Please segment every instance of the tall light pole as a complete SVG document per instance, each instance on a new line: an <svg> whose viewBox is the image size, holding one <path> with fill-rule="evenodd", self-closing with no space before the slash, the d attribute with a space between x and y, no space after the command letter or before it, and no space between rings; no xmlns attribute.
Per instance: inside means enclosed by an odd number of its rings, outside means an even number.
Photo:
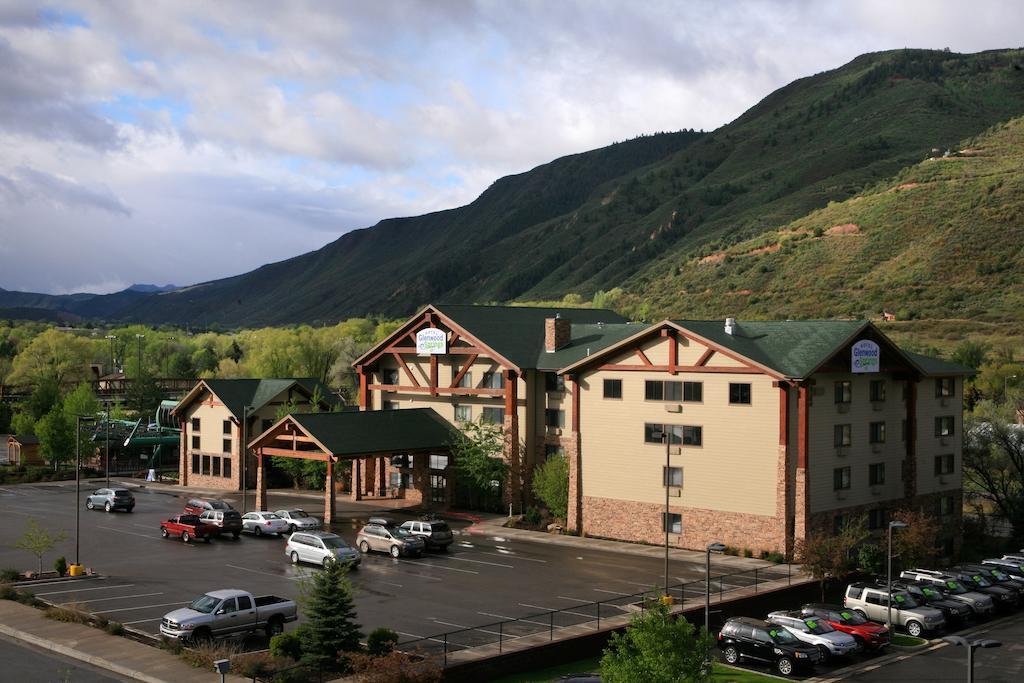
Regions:
<svg viewBox="0 0 1024 683"><path fill-rule="evenodd" d="M670 582L669 571L669 546L670 520L669 516L670 470L671 425L663 424L660 433L660 438L665 442L665 454L666 460L664 473L665 501L664 517L663 522L665 539L664 544L664 594L666 603L670 601L669 586ZM659 433L655 432L652 436L658 439Z"/></svg>
<svg viewBox="0 0 1024 683"><path fill-rule="evenodd" d="M945 636L943 640L954 645L965 647L967 650L967 683L973 683L974 679L973 669L974 659L973 653L976 648L994 648L1001 647L1002 642L989 639L979 639L969 640L960 636Z"/></svg>
<svg viewBox="0 0 1024 683"><path fill-rule="evenodd" d="M886 627L892 632L891 608L892 610L892 542L893 530L907 528L907 524L897 520L889 521L888 528L887 576L887 612Z"/></svg>
<svg viewBox="0 0 1024 683"><path fill-rule="evenodd" d="M115 372L114 365L114 343L117 338L117 335L106 335L105 338L109 341L110 359L110 369L108 374L112 374Z"/></svg>
<svg viewBox="0 0 1024 683"><path fill-rule="evenodd" d="M705 618L704 620L705 632L710 632L709 626L710 602L710 584L711 556L712 552L720 553L725 551L726 546L719 542L713 542L707 545L706 552L706 582Z"/></svg>
<svg viewBox="0 0 1024 683"><path fill-rule="evenodd" d="M136 333L135 337L137 341L137 371L136 382L138 383L139 395L139 406L138 404L139 415L141 416L143 412L142 372L142 341L145 337L145 335Z"/></svg>
<svg viewBox="0 0 1024 683"><path fill-rule="evenodd" d="M94 422L96 417L80 416L76 416L76 462L75 481L76 485L75 508L75 565L80 566L80 486L81 458L80 443L82 422Z"/></svg>
<svg viewBox="0 0 1024 683"><path fill-rule="evenodd" d="M110 441L110 403L108 399L107 401L104 401L105 411L105 463L106 487L110 488L110 474L109 470L110 460L110 453L109 449Z"/></svg>
<svg viewBox="0 0 1024 683"><path fill-rule="evenodd" d="M243 515L247 510L247 425L248 415L253 406L244 405L240 431L241 435L240 452L240 470L242 490L242 509Z"/></svg>

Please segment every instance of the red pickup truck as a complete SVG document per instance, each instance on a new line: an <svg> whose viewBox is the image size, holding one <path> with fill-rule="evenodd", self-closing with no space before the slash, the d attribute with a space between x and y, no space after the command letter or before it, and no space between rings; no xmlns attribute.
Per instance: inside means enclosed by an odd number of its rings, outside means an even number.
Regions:
<svg viewBox="0 0 1024 683"><path fill-rule="evenodd" d="M209 542L211 537L215 536L219 533L219 529L212 525L201 522L197 515L189 514L181 514L160 523L160 528L162 537L180 536L183 542L188 543L194 538Z"/></svg>

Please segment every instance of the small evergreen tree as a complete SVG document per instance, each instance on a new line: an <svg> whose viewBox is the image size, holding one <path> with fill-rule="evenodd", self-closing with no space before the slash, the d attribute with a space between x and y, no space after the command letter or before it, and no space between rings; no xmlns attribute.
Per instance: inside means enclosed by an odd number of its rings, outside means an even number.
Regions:
<svg viewBox="0 0 1024 683"><path fill-rule="evenodd" d="M360 626L357 622L351 586L346 577L346 570L340 563L332 562L313 576L305 603L307 622L305 626L305 641L303 645L303 661L311 665L326 669L334 668L338 662L339 653L359 650L361 637Z"/></svg>

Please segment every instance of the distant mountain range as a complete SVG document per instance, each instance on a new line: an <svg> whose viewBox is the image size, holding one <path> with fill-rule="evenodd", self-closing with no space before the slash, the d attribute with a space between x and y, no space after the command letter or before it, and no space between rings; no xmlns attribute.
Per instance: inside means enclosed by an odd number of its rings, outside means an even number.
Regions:
<svg viewBox="0 0 1024 683"><path fill-rule="evenodd" d="M42 308L109 320L241 327L332 320L367 314L403 316L425 303L543 300L623 286L630 309L643 315L797 317L863 314L886 306L909 315L987 315L977 292L997 292L999 315L1020 315L1021 228L1024 224L1019 116L1024 114L1024 51L1004 50L967 55L925 50L898 50L864 55L835 70L800 79L776 91L734 121L708 134L688 131L647 136L553 161L528 172L500 179L469 205L417 217L385 220L372 227L347 233L324 248L236 276L158 293L131 289L111 295L51 296L0 291L0 307ZM957 256L967 258L970 276L951 277ZM952 161L921 162L951 150ZM973 174L999 173L987 182Z"/></svg>

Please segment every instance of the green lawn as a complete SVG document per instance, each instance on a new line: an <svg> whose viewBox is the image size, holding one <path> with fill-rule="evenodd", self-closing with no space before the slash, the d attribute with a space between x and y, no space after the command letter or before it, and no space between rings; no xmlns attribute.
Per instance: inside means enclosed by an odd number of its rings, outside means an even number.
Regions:
<svg viewBox="0 0 1024 683"><path fill-rule="evenodd" d="M495 683L546 683L566 674L596 672L600 670L600 658L596 657L558 666L498 679ZM729 667L716 662L714 668L713 683L767 683L779 680L747 669Z"/></svg>
<svg viewBox="0 0 1024 683"><path fill-rule="evenodd" d="M891 643L896 646L911 647L917 647L928 643L927 639L920 638L902 634L894 634Z"/></svg>

